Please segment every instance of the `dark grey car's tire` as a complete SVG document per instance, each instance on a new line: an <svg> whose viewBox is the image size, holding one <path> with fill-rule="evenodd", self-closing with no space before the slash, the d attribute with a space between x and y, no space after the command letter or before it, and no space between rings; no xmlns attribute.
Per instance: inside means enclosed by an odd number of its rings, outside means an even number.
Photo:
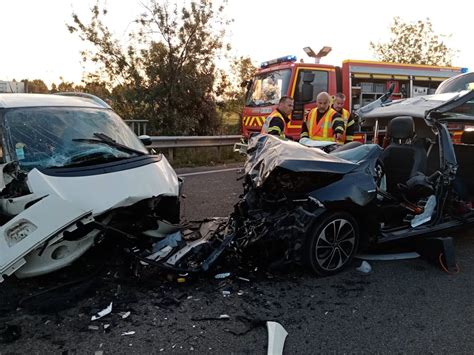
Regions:
<svg viewBox="0 0 474 355"><path fill-rule="evenodd" d="M316 221L307 236L306 245L304 252L306 262L313 272L319 275L324 276L332 275L338 273L351 263L357 249L359 241L359 230L357 222L350 214L343 212L334 212L321 217Z"/></svg>

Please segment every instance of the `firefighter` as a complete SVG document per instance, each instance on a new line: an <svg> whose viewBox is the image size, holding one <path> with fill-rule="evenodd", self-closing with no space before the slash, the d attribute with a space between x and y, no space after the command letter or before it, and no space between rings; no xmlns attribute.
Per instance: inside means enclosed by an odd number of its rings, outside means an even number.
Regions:
<svg viewBox="0 0 474 355"><path fill-rule="evenodd" d="M330 107L330 95L326 92L322 92L318 94L316 104L318 105L310 111L303 122L300 138L308 138L314 140L340 142L345 132L344 126L344 122L340 114Z"/></svg>
<svg viewBox="0 0 474 355"><path fill-rule="evenodd" d="M345 130L340 141L342 143L348 143L353 141L353 137L355 130L356 126L355 122L354 115L344 108L344 105L346 98L344 94L339 92L335 95L332 107L335 111L339 113L344 121L344 126Z"/></svg>
<svg viewBox="0 0 474 355"><path fill-rule="evenodd" d="M290 115L293 110L294 104L294 99L288 96L283 96L279 101L277 108L266 118L261 130L261 134L268 134L275 135L284 140L286 137L287 124L289 121L288 115Z"/></svg>

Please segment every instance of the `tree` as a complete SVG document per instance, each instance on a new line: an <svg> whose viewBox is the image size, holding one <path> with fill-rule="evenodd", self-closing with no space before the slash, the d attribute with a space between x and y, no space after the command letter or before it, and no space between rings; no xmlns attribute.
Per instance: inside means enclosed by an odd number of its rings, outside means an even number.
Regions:
<svg viewBox="0 0 474 355"><path fill-rule="evenodd" d="M370 46L380 61L393 62L408 64L419 64L445 66L450 66L453 58L457 51L448 48L442 39L448 36L443 35L438 35L434 33L432 23L428 17L425 21L419 20L416 22L404 22L398 17L394 17L391 27L392 37L390 41L386 43L378 43L370 42Z"/></svg>
<svg viewBox="0 0 474 355"><path fill-rule="evenodd" d="M75 84L72 82L68 82L61 79L63 81L57 86L57 90L60 92L71 92L78 91L76 88Z"/></svg>
<svg viewBox="0 0 474 355"><path fill-rule="evenodd" d="M257 69L252 62L251 58L247 57L242 57L238 58L234 58L231 64L231 69L232 79L228 84L225 91L226 105L226 111L241 114L245 103L245 98L247 91L247 83L254 75Z"/></svg>
<svg viewBox="0 0 474 355"><path fill-rule="evenodd" d="M47 85L42 81L44 80L39 79L29 80L25 79L21 81L25 83L26 92L31 93L48 93L48 89Z"/></svg>
<svg viewBox="0 0 474 355"><path fill-rule="evenodd" d="M111 94L108 88L107 89L107 84L103 82L94 82L90 81L84 84L86 85L80 90L83 92L95 95L105 100L106 99L110 99Z"/></svg>
<svg viewBox="0 0 474 355"><path fill-rule="evenodd" d="M69 32L78 34L81 39L93 45L93 50L82 50L83 60L97 63L101 67L87 79L106 78L111 85L111 91L113 106L125 119L148 119L157 134L211 134L219 129L220 121L216 108L216 95L215 90L220 72L215 65L216 59L231 49L223 40L226 26L230 22L222 17L223 7L214 10L212 0L193 1L180 8L160 0L150 0L144 7L144 12L136 21L137 29L130 34L129 44L125 49L103 22L107 9L101 9L98 4L93 7L91 21L86 24L73 13L73 24L68 26Z"/></svg>
<svg viewBox="0 0 474 355"><path fill-rule="evenodd" d="M247 91L247 85L255 73L256 72L256 68L249 57L233 57L230 67L230 76L225 73L221 73L219 90L222 92L222 100L220 100L218 104L223 123L221 132L218 134L237 134L241 133L241 116L245 103L245 99Z"/></svg>

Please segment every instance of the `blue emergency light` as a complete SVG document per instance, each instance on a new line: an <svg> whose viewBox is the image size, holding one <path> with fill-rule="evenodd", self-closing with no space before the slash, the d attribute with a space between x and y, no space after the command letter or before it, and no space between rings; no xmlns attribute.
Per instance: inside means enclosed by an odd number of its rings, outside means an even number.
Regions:
<svg viewBox="0 0 474 355"><path fill-rule="evenodd" d="M274 64L277 64L285 62L295 62L297 59L297 57L293 55L289 55L287 56L281 57L274 59L261 63L261 66L260 66L262 69Z"/></svg>
<svg viewBox="0 0 474 355"><path fill-rule="evenodd" d="M469 71L467 67L463 67L462 69L461 67L461 73L467 73Z"/></svg>

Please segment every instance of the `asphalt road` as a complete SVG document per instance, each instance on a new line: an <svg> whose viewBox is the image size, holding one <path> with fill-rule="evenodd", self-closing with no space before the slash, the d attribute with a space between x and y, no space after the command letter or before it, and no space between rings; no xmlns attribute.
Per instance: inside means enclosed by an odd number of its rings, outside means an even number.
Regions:
<svg viewBox="0 0 474 355"><path fill-rule="evenodd" d="M105 353L267 353L267 332L264 325L267 320L278 321L288 332L284 350L285 354L302 353L399 353L472 354L474 350L474 242L471 231L465 231L455 240L459 273L451 275L423 259L370 262L373 271L367 275L354 270L361 262L356 259L349 269L333 277L319 278L302 269L294 269L271 274L261 270L247 272L248 268L232 267L233 275L225 280L214 280L214 273L179 283L150 270L132 278L130 269L114 274L105 274L88 294L68 309L51 313L39 313L23 308L8 312L8 322L22 327L22 336L12 344L0 344L0 354L21 353L93 353L97 351ZM185 176L183 212L188 220L214 216L227 216L242 191L237 170L206 174ZM15 301L5 302L5 295L12 298L36 287L44 287L49 278L40 280L20 281L10 280L2 285L0 290L16 290L3 293L4 308ZM112 313L97 321L89 320L93 314L113 301ZM222 315L229 315L229 320L211 319ZM131 313L128 317L122 318L126 311ZM179 173L189 174L194 172L187 170Z"/></svg>

